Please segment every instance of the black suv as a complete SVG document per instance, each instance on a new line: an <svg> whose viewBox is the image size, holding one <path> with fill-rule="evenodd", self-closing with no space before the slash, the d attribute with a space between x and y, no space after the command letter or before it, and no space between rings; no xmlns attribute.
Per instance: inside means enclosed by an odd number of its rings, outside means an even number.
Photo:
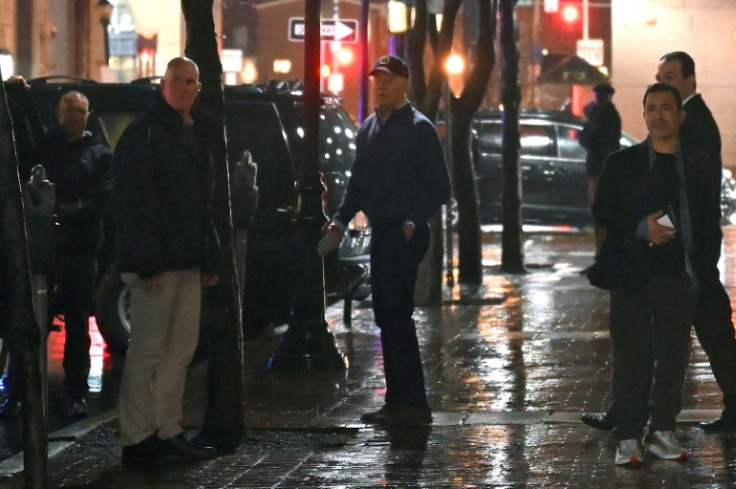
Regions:
<svg viewBox="0 0 736 489"><path fill-rule="evenodd" d="M280 82L269 85L225 86L225 117L228 156L231 167L248 151L257 165L258 206L247 228L246 254L235 258L245 262L245 276L239 278L243 291L243 321L246 334L257 334L272 323L282 323L288 320L295 273L295 245L291 220L297 206L297 196L294 184L297 164L303 143L302 91L293 84ZM54 113L61 94L77 89L88 97L92 113L87 128L100 137L114 150L120 135L129 124L152 106L160 87L149 79L126 84L105 84L85 80L59 81L52 79L31 80L30 100L44 127L54 123ZM334 212L342 197L354 158L356 127L335 99L326 96L322 99L320 119L320 149L322 180L326 187L323 205L328 216ZM338 251L325 259L325 287L328 300L359 298L368 294L370 230L365 219L358 216L352 223ZM109 348L121 352L126 350L129 336L128 294L113 264L110 234L115 228L106 224L107 239L101 255L100 280L96 295L95 314L98 327ZM27 133L26 141L37 142L37 114L29 114L22 120L14 116L15 130ZM233 193L233 206L244 205L249 200ZM9 100L26 96L10 86ZM248 210L233 207L233 216L247 214ZM30 154L30 148L20 152ZM244 191L233 187L233 192Z"/></svg>

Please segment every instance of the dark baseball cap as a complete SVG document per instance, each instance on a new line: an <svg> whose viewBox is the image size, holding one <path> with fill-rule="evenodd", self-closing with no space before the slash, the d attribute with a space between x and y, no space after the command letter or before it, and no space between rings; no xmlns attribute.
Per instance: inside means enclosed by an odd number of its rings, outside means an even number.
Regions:
<svg viewBox="0 0 736 489"><path fill-rule="evenodd" d="M603 83L604 84L599 84L594 87L593 90L595 92L599 92L606 93L612 95L615 93L615 89L609 84Z"/></svg>
<svg viewBox="0 0 736 489"><path fill-rule="evenodd" d="M409 77L409 70L407 64L399 57L391 55L385 55L375 61L369 75L370 76L379 71L381 71L395 75L407 78Z"/></svg>

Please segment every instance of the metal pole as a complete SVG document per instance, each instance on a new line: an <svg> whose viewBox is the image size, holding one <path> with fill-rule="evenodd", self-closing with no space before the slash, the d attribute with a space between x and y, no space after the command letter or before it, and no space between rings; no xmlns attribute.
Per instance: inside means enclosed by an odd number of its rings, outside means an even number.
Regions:
<svg viewBox="0 0 736 489"><path fill-rule="evenodd" d="M361 0L361 19L359 29L360 57L359 55L360 67L359 74L360 78L359 107L358 121L361 125L368 115L368 65L369 61L368 56L368 32L369 10L369 0Z"/></svg>
<svg viewBox="0 0 736 489"><path fill-rule="evenodd" d="M110 54L110 44L108 28L110 21L109 19L101 19L101 23L103 27L104 39L105 61L105 65L109 66Z"/></svg>
<svg viewBox="0 0 736 489"><path fill-rule="evenodd" d="M446 233L446 280L448 286L454 287L454 265L453 242L452 207L452 195L446 205L445 221ZM444 104L445 134L445 141L446 159L450 176L453 175L452 166L453 159L452 152L452 118L450 106L450 93L449 80L447 77L443 85Z"/></svg>
<svg viewBox="0 0 736 489"><path fill-rule="evenodd" d="M583 39L588 41L589 37L589 0L583 0Z"/></svg>
<svg viewBox="0 0 736 489"><path fill-rule="evenodd" d="M539 69L541 64L541 49L539 41L539 37L541 10L541 4L542 0L534 0L533 13L532 35L531 62L529 67L530 73L529 77L530 95L530 104L532 108L536 108L536 79L539 73Z"/></svg>
<svg viewBox="0 0 736 489"><path fill-rule="evenodd" d="M41 380L41 385L42 403L44 407L44 411L48 413L48 379L47 370L48 359L47 350L48 328L49 323L48 312L48 283L46 274L32 274L31 278L33 294L33 303L36 321L40 330L40 338L41 344L39 349L39 353Z"/></svg>
<svg viewBox="0 0 736 489"><path fill-rule="evenodd" d="M337 349L333 335L328 332L325 316L325 302L323 262L317 253L317 244L322 235L322 229L327 221L322 209L321 197L323 188L320 178L319 139L319 122L320 100L319 86L321 5L319 0L305 0L305 13L304 141L303 158L297 182L298 208L294 219L296 243L300 268L296 279L288 331L282 336L277 351L270 357L269 368L273 370L286 370L301 371L343 369L346 365L343 356Z"/></svg>

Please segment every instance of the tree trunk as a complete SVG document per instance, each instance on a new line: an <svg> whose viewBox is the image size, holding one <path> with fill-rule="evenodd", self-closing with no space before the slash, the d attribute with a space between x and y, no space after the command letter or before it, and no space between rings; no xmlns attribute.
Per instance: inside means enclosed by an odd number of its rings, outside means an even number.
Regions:
<svg viewBox="0 0 736 489"><path fill-rule="evenodd" d="M236 448L241 438L244 426L243 393L243 342L241 304L233 248L233 229L231 217L229 177L224 127L224 100L221 80L222 68L218 54L213 11L213 0L181 0L186 24L186 54L199 65L202 88L195 114L208 123L209 149L215 162L214 189L212 207L213 218L221 241L221 248L218 258L220 282L203 296L203 311L207 310L209 336L208 379L208 408L206 413L204 434L207 441L222 451L230 451Z"/></svg>
<svg viewBox="0 0 736 489"><path fill-rule="evenodd" d="M482 263L479 203L472 158L470 152L470 139L473 117L482 103L495 62L494 40L496 27L497 0L477 0L478 4L477 19L479 27L472 72L468 75L462 94L451 107L452 127L452 150L455 189L454 193L458 206L459 221L458 228L459 282L465 284L482 284Z"/></svg>
<svg viewBox="0 0 736 489"><path fill-rule="evenodd" d="M444 6L442 28L437 38L434 62L431 68L428 82L425 81L424 60L424 52L428 35L428 26L435 26L434 22L427 22L427 0L416 0L416 10L415 23L409 34L407 62L410 68L410 96L417 109L435 123L443 86L446 76L442 63L450 53L455 19L462 0L447 0ZM421 305L434 305L442 303L442 282L443 248L442 236L443 224L439 212L430 221L431 236L429 250L419 268L414 302Z"/></svg>
<svg viewBox="0 0 736 489"><path fill-rule="evenodd" d="M46 419L44 410L40 351L41 341L41 330L35 320L29 262L29 254L16 152L13 137L13 131L4 84L0 96L0 163L0 195L2 199L2 245L8 261L7 270L10 287L10 337L21 350L23 383L23 424L25 488L40 489L48 487L48 453Z"/></svg>
<svg viewBox="0 0 736 489"><path fill-rule="evenodd" d="M503 176L504 178L502 204L503 213L502 252L502 260L501 269L506 272L517 273L525 272L522 242L521 187L521 174L519 157L520 145L519 113L521 97L520 93L518 35L515 14L516 0L500 0L500 39L502 54L502 77L501 98L503 106L502 153Z"/></svg>

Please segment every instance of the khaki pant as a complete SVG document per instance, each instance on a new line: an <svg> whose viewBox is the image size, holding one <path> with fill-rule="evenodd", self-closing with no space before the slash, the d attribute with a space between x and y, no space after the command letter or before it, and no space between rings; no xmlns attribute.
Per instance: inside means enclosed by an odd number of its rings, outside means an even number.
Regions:
<svg viewBox="0 0 736 489"><path fill-rule="evenodd" d="M119 407L121 439L123 445L135 444L156 433L161 440L181 433L182 401L187 368L198 343L201 300L200 270L195 270L165 272L163 284L153 289L144 289L138 274L126 273L121 274L123 281L130 287L130 308L131 338L125 362Z"/></svg>

